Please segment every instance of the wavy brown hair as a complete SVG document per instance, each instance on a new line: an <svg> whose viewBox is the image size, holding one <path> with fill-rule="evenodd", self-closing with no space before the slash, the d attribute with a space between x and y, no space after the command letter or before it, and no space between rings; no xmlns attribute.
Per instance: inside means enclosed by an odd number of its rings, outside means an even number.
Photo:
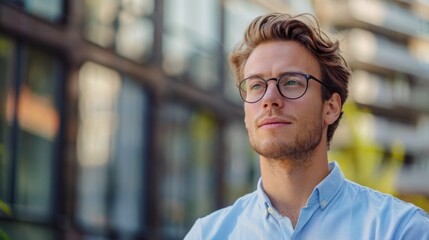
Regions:
<svg viewBox="0 0 429 240"><path fill-rule="evenodd" d="M252 21L246 30L243 39L232 52L229 57L229 62L232 69L235 74L237 83L244 78L244 67L248 58L254 49L262 43L270 41L294 41L299 43L312 53L319 63L322 75L321 80L329 86L329 90L322 87L322 96L323 100L327 100L331 98L332 94L335 92L339 94L341 98L341 109L348 96L348 81L351 74L350 68L340 53L338 41L333 41L323 32L314 16L310 14L302 14L294 16L288 14L272 13L258 17ZM328 147L343 114L342 110L337 120L328 127L327 135Z"/></svg>

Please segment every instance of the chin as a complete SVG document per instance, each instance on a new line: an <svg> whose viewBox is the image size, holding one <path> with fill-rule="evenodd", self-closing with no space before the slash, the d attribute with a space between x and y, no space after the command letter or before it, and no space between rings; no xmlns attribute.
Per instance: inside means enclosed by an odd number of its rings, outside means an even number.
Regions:
<svg viewBox="0 0 429 240"><path fill-rule="evenodd" d="M270 140L272 141L257 142L252 144L252 146L257 153L263 156L265 156L271 158L278 158L283 155L284 150L290 148L289 144L288 144L284 142L280 142L275 140Z"/></svg>

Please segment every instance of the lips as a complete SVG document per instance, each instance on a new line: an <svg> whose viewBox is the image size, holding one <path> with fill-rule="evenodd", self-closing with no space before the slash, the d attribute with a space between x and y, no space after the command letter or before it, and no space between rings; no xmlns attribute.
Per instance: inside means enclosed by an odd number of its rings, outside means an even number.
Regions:
<svg viewBox="0 0 429 240"><path fill-rule="evenodd" d="M285 125L293 123L290 120L278 118L264 118L258 125L258 127L271 126Z"/></svg>

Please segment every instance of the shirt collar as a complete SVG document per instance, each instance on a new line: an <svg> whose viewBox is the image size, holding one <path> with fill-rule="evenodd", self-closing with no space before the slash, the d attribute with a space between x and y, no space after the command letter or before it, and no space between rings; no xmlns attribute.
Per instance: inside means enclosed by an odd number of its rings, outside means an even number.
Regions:
<svg viewBox="0 0 429 240"><path fill-rule="evenodd" d="M340 189L344 181L344 177L339 166L337 162L330 162L329 165L330 170L330 174L318 184L312 194L312 195L317 193L320 206L323 209L325 209L333 199Z"/></svg>
<svg viewBox="0 0 429 240"><path fill-rule="evenodd" d="M269 199L266 195L263 189L262 182L262 177L260 177L257 184L257 188L258 204L260 211L261 209L262 214L264 217L268 217L269 214L268 209L271 205L271 203Z"/></svg>
<svg viewBox="0 0 429 240"><path fill-rule="evenodd" d="M258 203L259 209L260 209L263 216L263 217L267 218L270 214L273 214L278 217L281 215L275 209L272 205L270 200L263 189L262 178L263 177L261 177L258 182L257 187L258 199Z"/></svg>
<svg viewBox="0 0 429 240"><path fill-rule="evenodd" d="M321 208L325 209L333 199L337 193L340 189L344 181L344 177L339 166L337 162L330 162L329 165L330 172L327 177L320 182L315 188L310 196L307 204L313 204L313 202L318 202ZM269 214L268 209L274 209L268 197L265 193L263 189L262 180L262 176L258 182L257 187L258 201L258 205L264 216L267 217Z"/></svg>

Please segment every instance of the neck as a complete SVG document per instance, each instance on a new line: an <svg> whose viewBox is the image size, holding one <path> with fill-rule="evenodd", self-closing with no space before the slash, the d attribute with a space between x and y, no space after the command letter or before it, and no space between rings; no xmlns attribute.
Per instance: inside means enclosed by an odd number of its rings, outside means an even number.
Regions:
<svg viewBox="0 0 429 240"><path fill-rule="evenodd" d="M289 217L294 227L297 223L300 211L306 204L309 197L314 189L329 173L329 169L326 151L325 154L315 154L307 159L297 159L291 160L285 159L281 160L275 159L268 159L261 156L260 158L261 172L264 190L275 208L284 216Z"/></svg>

